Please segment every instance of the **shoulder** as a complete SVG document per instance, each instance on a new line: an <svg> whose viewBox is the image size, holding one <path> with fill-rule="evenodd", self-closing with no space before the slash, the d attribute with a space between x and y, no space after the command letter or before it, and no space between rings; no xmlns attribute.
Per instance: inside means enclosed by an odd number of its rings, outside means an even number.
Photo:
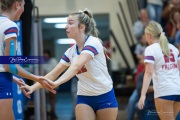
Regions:
<svg viewBox="0 0 180 120"><path fill-rule="evenodd" d="M170 49L174 49L172 50L179 53L179 50L173 45L169 43L169 44Z"/></svg>
<svg viewBox="0 0 180 120"><path fill-rule="evenodd" d="M156 51L158 50L156 49L160 48L158 46L160 45L156 43L151 45L150 45L145 48L145 53L149 52L154 53Z"/></svg>
<svg viewBox="0 0 180 120"><path fill-rule="evenodd" d="M85 44L86 45L90 45L95 46L93 45L98 46L102 46L101 40L98 38L91 36L90 35L88 39Z"/></svg>
<svg viewBox="0 0 180 120"><path fill-rule="evenodd" d="M17 33L18 29L18 27L16 23L10 20L8 20L2 24L4 24L4 30L5 34L7 32L13 32Z"/></svg>
<svg viewBox="0 0 180 120"><path fill-rule="evenodd" d="M3 23L8 27L16 27L17 29L17 24L14 22L8 19L7 18L6 22Z"/></svg>

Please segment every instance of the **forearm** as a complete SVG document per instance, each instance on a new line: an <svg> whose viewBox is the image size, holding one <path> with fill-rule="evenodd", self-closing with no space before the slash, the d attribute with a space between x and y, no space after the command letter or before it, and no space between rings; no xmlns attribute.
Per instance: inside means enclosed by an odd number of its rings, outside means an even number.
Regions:
<svg viewBox="0 0 180 120"><path fill-rule="evenodd" d="M27 79L34 80L32 81L38 82L38 77L35 75L27 71L20 66L18 65L16 65L17 71L17 75Z"/></svg>
<svg viewBox="0 0 180 120"><path fill-rule="evenodd" d="M53 81L60 75L56 73L53 73L49 72L51 73L46 74L44 77ZM38 89L43 88L42 85L37 82L35 84L30 87L32 87L34 91Z"/></svg>
<svg viewBox="0 0 180 120"><path fill-rule="evenodd" d="M20 76L24 78L29 79L34 81L38 81L38 77L37 76L32 74L25 70L20 66L16 64L11 64L7 65L8 64L4 65L6 70L7 71L15 75Z"/></svg>
<svg viewBox="0 0 180 120"><path fill-rule="evenodd" d="M68 70L56 81L54 82L56 82L58 86L68 81L77 74L80 69L78 69L83 67L76 65L78 64L73 64L75 65L70 66Z"/></svg>
<svg viewBox="0 0 180 120"><path fill-rule="evenodd" d="M60 63L53 69L53 70L44 76L46 78L53 81L56 79L57 79L57 77L68 67ZM39 84L38 82L31 86L33 89L34 90L36 90L42 88L41 84Z"/></svg>
<svg viewBox="0 0 180 120"><path fill-rule="evenodd" d="M141 96L145 96L149 87L151 81L152 75L152 73L145 73L143 83L141 94Z"/></svg>

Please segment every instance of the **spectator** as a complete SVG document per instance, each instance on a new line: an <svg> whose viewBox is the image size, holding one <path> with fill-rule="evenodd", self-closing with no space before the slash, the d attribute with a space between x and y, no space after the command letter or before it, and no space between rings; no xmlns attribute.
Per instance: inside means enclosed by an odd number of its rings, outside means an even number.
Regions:
<svg viewBox="0 0 180 120"><path fill-rule="evenodd" d="M144 34L144 30L145 28L149 23L150 22L148 14L146 9L141 9L140 12L139 16L139 20L135 22L134 26L133 27L133 33L138 41L140 40L142 35Z"/></svg>
<svg viewBox="0 0 180 120"><path fill-rule="evenodd" d="M166 25L169 19L169 16L172 10L175 9L179 9L180 11L180 0L170 0L170 2L165 6L164 7L162 14L162 26Z"/></svg>
<svg viewBox="0 0 180 120"><path fill-rule="evenodd" d="M169 37L169 42L173 44L174 44L175 40L175 37L178 30L180 30L180 11L178 9L174 9L171 13L169 18L169 22L167 23L166 28L167 37Z"/></svg>
<svg viewBox="0 0 180 120"><path fill-rule="evenodd" d="M147 0L147 9L150 19L159 23L161 22L161 16L162 12L163 4L162 0Z"/></svg>

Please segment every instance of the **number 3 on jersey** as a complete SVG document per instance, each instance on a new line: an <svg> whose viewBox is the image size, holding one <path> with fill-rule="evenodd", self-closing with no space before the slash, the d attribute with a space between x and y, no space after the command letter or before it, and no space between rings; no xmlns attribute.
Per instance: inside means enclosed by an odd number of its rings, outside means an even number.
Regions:
<svg viewBox="0 0 180 120"><path fill-rule="evenodd" d="M170 48L170 56L168 58L165 54L164 57L165 63L174 62L175 62L174 55L172 52L173 52Z"/></svg>

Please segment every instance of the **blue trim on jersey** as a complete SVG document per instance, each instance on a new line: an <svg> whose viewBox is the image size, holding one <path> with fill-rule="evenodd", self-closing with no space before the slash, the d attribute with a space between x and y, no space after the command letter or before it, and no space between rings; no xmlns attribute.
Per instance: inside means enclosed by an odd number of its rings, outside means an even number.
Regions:
<svg viewBox="0 0 180 120"><path fill-rule="evenodd" d="M155 60L153 56L145 56L144 59L147 60L153 60L154 61Z"/></svg>
<svg viewBox="0 0 180 120"><path fill-rule="evenodd" d="M9 55L12 56L14 56L15 50L15 44L14 40L11 40L10 43L10 51ZM16 64L10 64L9 67L10 72L16 75L18 74L18 71L15 65Z"/></svg>
<svg viewBox="0 0 180 120"><path fill-rule="evenodd" d="M15 33L17 36L18 30L16 27L12 27L8 29L4 32L5 35Z"/></svg>
<svg viewBox="0 0 180 120"><path fill-rule="evenodd" d="M64 54L62 57L62 58L64 61L69 63L70 61L68 57Z"/></svg>
<svg viewBox="0 0 180 120"><path fill-rule="evenodd" d="M13 89L12 85L13 77L11 73L7 72L0 72L0 99L12 99L13 97Z"/></svg>
<svg viewBox="0 0 180 120"><path fill-rule="evenodd" d="M86 42L90 36L91 35L88 35L85 41Z"/></svg>
<svg viewBox="0 0 180 120"><path fill-rule="evenodd" d="M78 50L78 45L76 43L76 50L78 55L80 55L80 52ZM91 35L88 35L85 41L86 42L90 36Z"/></svg>
<svg viewBox="0 0 180 120"><path fill-rule="evenodd" d="M80 52L78 50L78 45L76 43L76 50L78 55L80 55Z"/></svg>
<svg viewBox="0 0 180 120"><path fill-rule="evenodd" d="M97 110L109 108L117 108L118 106L118 105L114 92L113 88L112 90L104 94L96 96L90 96L78 95L77 98L76 104L85 104L89 106L96 112Z"/></svg>
<svg viewBox="0 0 180 120"><path fill-rule="evenodd" d="M97 56L98 52L95 47L89 45L85 46L82 50L82 51L85 50L92 51L90 52L94 53L95 56L96 54Z"/></svg>

